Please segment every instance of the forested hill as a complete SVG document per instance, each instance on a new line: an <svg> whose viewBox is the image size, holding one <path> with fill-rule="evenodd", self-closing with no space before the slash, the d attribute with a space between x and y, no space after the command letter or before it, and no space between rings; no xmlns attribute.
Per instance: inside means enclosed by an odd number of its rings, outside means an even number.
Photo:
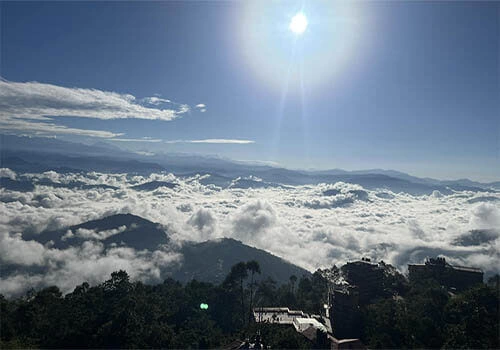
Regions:
<svg viewBox="0 0 500 350"><path fill-rule="evenodd" d="M167 228L138 216L130 214L116 214L96 220L89 221L62 229L43 232L38 235L33 235L27 239L33 239L43 244L52 243L54 248L65 249L78 246L89 240L101 242L107 248L119 245L141 250L154 251L158 249L164 249L182 254L180 262L162 268L162 278L172 277L182 282L187 282L193 279L205 282L221 283L229 272L232 266L241 261L256 260L264 272L260 278L270 277L279 284L287 283L290 276L310 276L310 272L285 260L263 250L252 247L233 239L227 238L198 242L183 241L181 245L171 244ZM21 269L28 270L28 267L15 267Z"/></svg>
<svg viewBox="0 0 500 350"><path fill-rule="evenodd" d="M305 276L311 276L310 272L291 263L267 252L253 247L248 246L239 241L225 237L224 239L195 243L186 244L182 247L183 261L180 269L173 274L173 278L182 281L188 281L192 279L196 279L202 281L216 283L221 283L229 272L232 266L240 261L247 261L254 260L258 262L262 268L263 274L262 278L270 277L280 284L288 282L290 276L294 275L298 277Z"/></svg>

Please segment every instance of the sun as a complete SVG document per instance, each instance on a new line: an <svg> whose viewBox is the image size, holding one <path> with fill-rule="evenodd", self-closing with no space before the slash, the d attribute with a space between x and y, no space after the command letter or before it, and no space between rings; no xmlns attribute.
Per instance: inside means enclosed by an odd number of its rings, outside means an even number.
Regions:
<svg viewBox="0 0 500 350"><path fill-rule="evenodd" d="M294 33L299 35L302 34L306 30L308 23L306 16L302 13L297 13L291 20L290 24L289 25L289 29Z"/></svg>

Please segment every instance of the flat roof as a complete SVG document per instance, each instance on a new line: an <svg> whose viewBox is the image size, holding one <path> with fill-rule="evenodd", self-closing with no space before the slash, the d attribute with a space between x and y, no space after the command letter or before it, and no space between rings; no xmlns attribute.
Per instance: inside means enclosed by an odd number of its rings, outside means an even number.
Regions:
<svg viewBox="0 0 500 350"><path fill-rule="evenodd" d="M317 328L324 331L325 332L327 332L327 330L326 326L321 323L317 320L313 318L295 318L294 323L298 324L299 325L310 325L315 328Z"/></svg>
<svg viewBox="0 0 500 350"><path fill-rule="evenodd" d="M459 270L471 272L475 272L482 273L484 272L479 268L472 267L458 266L452 265L453 268Z"/></svg>
<svg viewBox="0 0 500 350"><path fill-rule="evenodd" d="M362 260L356 260L354 261L348 261L347 264L365 264L373 266L378 266L378 263L370 261Z"/></svg>
<svg viewBox="0 0 500 350"><path fill-rule="evenodd" d="M474 267L470 267L454 265L447 264L446 267L450 267L456 270L471 272L482 273L484 272L479 268ZM419 267L432 266L436 266L432 264L408 264L409 267Z"/></svg>
<svg viewBox="0 0 500 350"><path fill-rule="evenodd" d="M261 307L253 309L253 314L256 322L264 322L284 324L292 324L295 319L300 317L303 318L308 318L309 315L299 310L291 310L286 307Z"/></svg>

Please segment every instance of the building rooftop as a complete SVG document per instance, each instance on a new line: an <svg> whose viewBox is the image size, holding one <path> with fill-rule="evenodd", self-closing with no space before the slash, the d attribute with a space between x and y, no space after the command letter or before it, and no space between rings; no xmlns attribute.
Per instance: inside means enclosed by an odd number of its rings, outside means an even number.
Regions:
<svg viewBox="0 0 500 350"><path fill-rule="evenodd" d="M313 318L307 318L299 317L294 319L293 324L296 329L298 332L302 332L311 327L318 329L319 329L324 332L328 332L326 326L321 323L317 320Z"/></svg>
<svg viewBox="0 0 500 350"><path fill-rule="evenodd" d="M263 322L283 324L293 324L294 319L301 317L302 318L308 318L309 315L299 310L291 310L286 307L260 307L258 308L254 308L253 312L256 322Z"/></svg>
<svg viewBox="0 0 500 350"><path fill-rule="evenodd" d="M483 273L483 272L480 268L470 267L460 266L452 265L453 268L457 270L470 272Z"/></svg>
<svg viewBox="0 0 500 350"><path fill-rule="evenodd" d="M374 262L371 262L371 260L363 259L362 260L358 260L347 262L347 264L362 265L367 265L375 267L379 266L378 265L378 264Z"/></svg>
<svg viewBox="0 0 500 350"><path fill-rule="evenodd" d="M462 271L479 273L483 273L483 271L479 268L462 266L447 264L445 265L448 267L457 270ZM434 266L436 265L430 264L408 264L408 266L417 267Z"/></svg>

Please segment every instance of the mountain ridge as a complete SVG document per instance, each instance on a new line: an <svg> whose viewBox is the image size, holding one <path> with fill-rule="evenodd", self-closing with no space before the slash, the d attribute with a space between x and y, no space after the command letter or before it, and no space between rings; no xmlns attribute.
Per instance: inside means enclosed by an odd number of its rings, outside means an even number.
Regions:
<svg viewBox="0 0 500 350"><path fill-rule="evenodd" d="M220 283L229 272L232 266L238 262L254 260L258 261L263 272L262 278L270 277L280 283L287 283L291 274L299 277L303 275L310 275L310 272L264 250L247 245L240 241L230 238L222 238L200 242L187 241L171 244L168 234L160 224L152 222L139 216L130 213L126 214L116 214L93 220L88 221L59 230L47 231L40 234L25 238L35 240L42 244L51 243L53 248L64 249L81 244L87 240L101 241L107 249L117 245L127 246L139 250L146 249L152 251L163 247L182 254L182 263L165 270L165 277L170 276L182 282L187 282L193 279L205 282ZM115 233L108 238L101 240L96 238L102 232ZM86 239L78 238L79 234L87 235ZM67 237L70 230L73 236Z"/></svg>

